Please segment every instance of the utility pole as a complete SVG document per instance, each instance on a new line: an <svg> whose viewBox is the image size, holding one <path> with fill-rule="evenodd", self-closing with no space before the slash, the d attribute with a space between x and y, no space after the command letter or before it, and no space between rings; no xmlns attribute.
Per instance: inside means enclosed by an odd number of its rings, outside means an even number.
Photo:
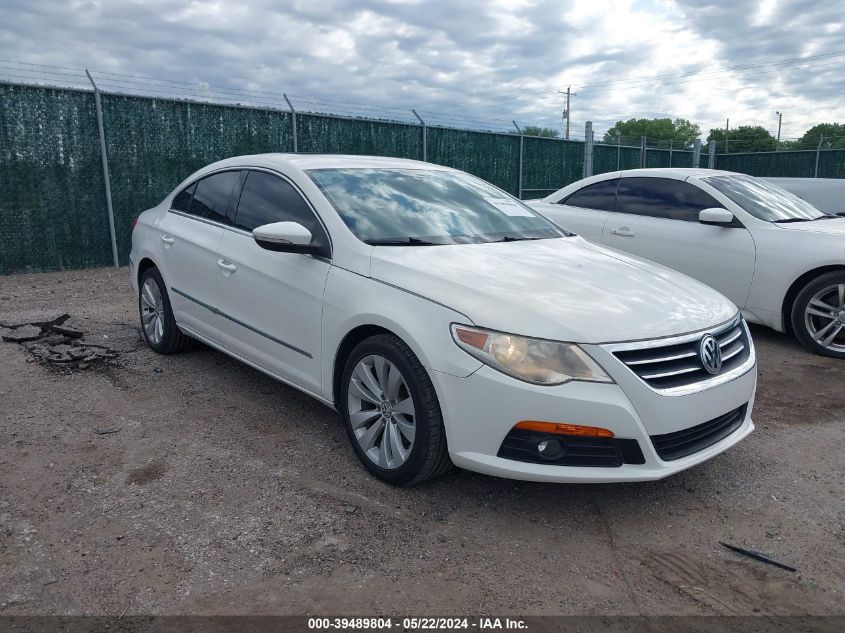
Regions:
<svg viewBox="0 0 845 633"><path fill-rule="evenodd" d="M729 119L730 118L726 119L725 138L725 152L727 155L728 151L728 143L729 123Z"/></svg>
<svg viewBox="0 0 845 633"><path fill-rule="evenodd" d="M778 116L778 128L776 146L776 151L780 149L781 127L783 113L779 111L776 111L776 115Z"/></svg>
<svg viewBox="0 0 845 633"><path fill-rule="evenodd" d="M570 113L571 112L570 105L571 96L577 96L577 93L571 92L571 85L567 87L567 88L565 93L562 91L558 91L559 94L565 94L566 96L566 103L565 108L563 112L563 116L566 120L565 133L565 139L568 140L570 139L570 122L571 118Z"/></svg>

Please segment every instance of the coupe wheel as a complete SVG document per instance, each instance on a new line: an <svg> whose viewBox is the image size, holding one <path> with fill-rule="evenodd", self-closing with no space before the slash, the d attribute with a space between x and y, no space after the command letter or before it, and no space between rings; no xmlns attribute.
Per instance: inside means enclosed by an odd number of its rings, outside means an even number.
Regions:
<svg viewBox="0 0 845 633"><path fill-rule="evenodd" d="M797 337L805 347L818 354L838 358L845 358L845 272L835 271L820 276L804 288L797 297L792 312L792 325Z"/></svg>
<svg viewBox="0 0 845 633"><path fill-rule="evenodd" d="M192 343L192 339L181 332L175 322L165 284L157 268L152 267L144 271L139 281L139 311L143 334L149 346L157 353L167 354L180 352L188 348Z"/></svg>
<svg viewBox="0 0 845 633"><path fill-rule="evenodd" d="M431 381L425 369L407 345L395 336L385 334L368 338L357 345L348 359L344 370L340 405L349 438L357 455L369 471L386 482L396 485L410 485L436 476L447 470L450 464L440 409Z"/></svg>

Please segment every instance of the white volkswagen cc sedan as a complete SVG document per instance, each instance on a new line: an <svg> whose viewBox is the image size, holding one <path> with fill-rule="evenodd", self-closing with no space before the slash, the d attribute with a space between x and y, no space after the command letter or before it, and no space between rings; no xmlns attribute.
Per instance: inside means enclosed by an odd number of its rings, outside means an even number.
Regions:
<svg viewBox="0 0 845 633"><path fill-rule="evenodd" d="M756 357L747 327L732 303L709 287L668 269L602 247L565 232L498 188L460 171L411 160L355 156L270 154L227 159L195 172L158 206L142 213L134 229L130 261L144 335L155 352L177 353L195 338L305 392L341 413L356 455L373 474L392 484L407 485L438 475L452 464L496 476L552 482L601 482L654 480L703 462L735 444L752 431L751 409L756 385Z"/></svg>
<svg viewBox="0 0 845 633"><path fill-rule="evenodd" d="M663 264L698 279L721 292L741 308L745 319L783 332L790 329L807 349L821 355L845 359L845 218L819 210L806 201L762 179L726 171L674 168L633 170L601 174L572 184L539 201L531 201L531 206L556 223L592 241Z"/></svg>

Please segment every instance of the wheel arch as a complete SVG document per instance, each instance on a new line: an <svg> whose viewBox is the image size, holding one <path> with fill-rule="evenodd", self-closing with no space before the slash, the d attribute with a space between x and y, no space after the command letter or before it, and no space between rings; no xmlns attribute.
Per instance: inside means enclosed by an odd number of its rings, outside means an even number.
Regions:
<svg viewBox="0 0 845 633"><path fill-rule="evenodd" d="M144 273L148 269L157 267L154 261L148 257L144 257L138 262L137 273L137 281L140 286L140 281Z"/></svg>
<svg viewBox="0 0 845 633"><path fill-rule="evenodd" d="M336 409L340 400L340 394L343 371L347 360L353 349L362 341L373 336L381 334L390 334L396 336L401 339L401 336L385 327L375 324L369 323L356 326L345 335L337 349L333 363L332 374L332 396Z"/></svg>
<svg viewBox="0 0 845 633"><path fill-rule="evenodd" d="M787 331L792 331L791 315L794 303L798 295L805 286L816 278L824 274L837 271L845 271L845 265L838 264L834 264L815 268L804 273L795 280L790 286L784 298L782 309L783 320Z"/></svg>

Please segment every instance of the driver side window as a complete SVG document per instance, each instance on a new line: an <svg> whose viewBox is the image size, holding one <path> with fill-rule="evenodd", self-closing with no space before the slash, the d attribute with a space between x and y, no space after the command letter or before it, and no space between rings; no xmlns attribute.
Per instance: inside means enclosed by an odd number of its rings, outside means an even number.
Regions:
<svg viewBox="0 0 845 633"><path fill-rule="evenodd" d="M311 232L314 244L327 245L328 239L322 226L311 209L299 193L291 184L279 177L265 172L250 171L243 186L235 218L235 226L247 231L251 231L259 226L272 223L289 221L299 223Z"/></svg>

